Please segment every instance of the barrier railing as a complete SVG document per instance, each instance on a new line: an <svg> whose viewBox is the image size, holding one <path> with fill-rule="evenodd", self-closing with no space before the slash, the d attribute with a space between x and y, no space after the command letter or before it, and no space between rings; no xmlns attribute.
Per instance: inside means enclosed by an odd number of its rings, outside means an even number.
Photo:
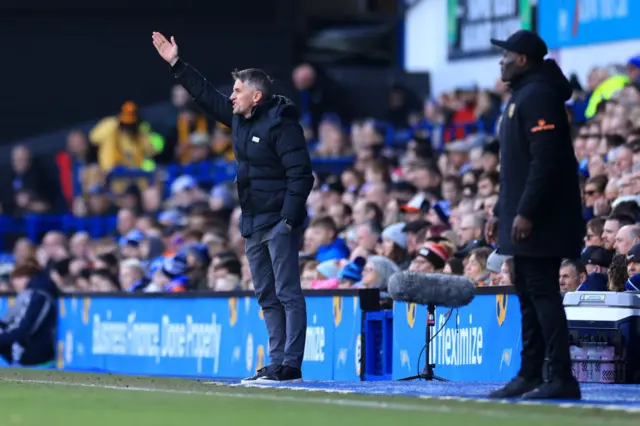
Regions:
<svg viewBox="0 0 640 426"><path fill-rule="evenodd" d="M11 236L16 237L25 236L34 242L39 241L43 234L49 231L56 230L60 230L66 233L71 233L81 231L88 232L93 239L102 238L114 232L116 225L116 216L86 217L76 217L68 213L59 215L51 214L31 214L20 217L14 217L6 215L0 215L0 240L3 249L10 251L11 249L7 240L11 240Z"/></svg>
<svg viewBox="0 0 640 426"><path fill-rule="evenodd" d="M57 368L67 370L107 372L116 374L165 375L208 378L236 378L246 376L269 362L267 334L263 315L252 292L231 293L133 294L67 294L59 300L59 318L57 346ZM303 368L305 378L312 380L356 381L361 380L386 380L412 375L424 364L424 357L418 365L418 357L424 344L426 312L423 307L395 302L393 310L380 310L378 290L346 290L342 291L306 291L308 319ZM454 380L508 380L519 367L520 322L518 302L511 287L478 287L478 294L470 305L453 312L450 320L433 340L431 351L438 375ZM448 310L437 308L436 331L441 327ZM11 303L11 296L0 296L0 316Z"/></svg>

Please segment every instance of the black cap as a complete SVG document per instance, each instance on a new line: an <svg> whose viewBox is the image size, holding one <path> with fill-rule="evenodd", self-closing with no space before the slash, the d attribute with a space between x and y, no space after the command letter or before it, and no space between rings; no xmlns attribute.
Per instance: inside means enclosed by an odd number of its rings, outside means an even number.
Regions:
<svg viewBox="0 0 640 426"><path fill-rule="evenodd" d="M390 190L392 191L407 192L413 192L413 193L417 192L417 188L412 184L406 181L399 181L395 182L392 182L390 186Z"/></svg>
<svg viewBox="0 0 640 426"><path fill-rule="evenodd" d="M473 240L461 249L455 253L455 257L463 259L471 253L471 251L478 248L492 247L483 240Z"/></svg>
<svg viewBox="0 0 640 426"><path fill-rule="evenodd" d="M417 233L431 226L430 222L423 220L418 220L407 223L403 228L402 231L404 233Z"/></svg>
<svg viewBox="0 0 640 426"><path fill-rule="evenodd" d="M343 194L345 190L345 189L340 181L336 180L322 185L321 190L324 192L335 192L339 194Z"/></svg>
<svg viewBox="0 0 640 426"><path fill-rule="evenodd" d="M590 246L585 248L581 254L580 261L585 265L594 265L604 267L609 267L611 263L613 258L614 252L599 246Z"/></svg>
<svg viewBox="0 0 640 426"><path fill-rule="evenodd" d="M500 150L500 148L498 140L494 138L492 138L488 140L483 149L483 155L486 154L493 154L498 155Z"/></svg>
<svg viewBox="0 0 640 426"><path fill-rule="evenodd" d="M640 263L640 243L637 243L628 251L626 257L628 262Z"/></svg>
<svg viewBox="0 0 640 426"><path fill-rule="evenodd" d="M546 43L538 35L531 31L527 30L519 30L514 33L506 40L501 40L491 39L491 45L492 44L508 51L524 55L530 58L541 60L545 57L548 52Z"/></svg>

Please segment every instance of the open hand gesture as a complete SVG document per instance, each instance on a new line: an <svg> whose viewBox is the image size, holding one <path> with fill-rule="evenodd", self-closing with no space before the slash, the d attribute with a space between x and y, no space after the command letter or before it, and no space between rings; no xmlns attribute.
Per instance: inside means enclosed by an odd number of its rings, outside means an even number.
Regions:
<svg viewBox="0 0 640 426"><path fill-rule="evenodd" d="M152 35L153 43L160 56L167 62L172 66L178 61L178 47L173 36L171 37L171 41L168 41L165 36L158 32L153 32Z"/></svg>

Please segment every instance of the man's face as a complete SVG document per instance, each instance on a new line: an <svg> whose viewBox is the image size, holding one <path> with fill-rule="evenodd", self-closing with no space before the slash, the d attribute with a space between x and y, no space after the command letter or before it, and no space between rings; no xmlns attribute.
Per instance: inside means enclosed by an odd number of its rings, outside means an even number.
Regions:
<svg viewBox="0 0 640 426"><path fill-rule="evenodd" d="M493 210L498 199L498 195L491 195L493 196L486 197L483 201L483 212L487 217L491 217L493 214Z"/></svg>
<svg viewBox="0 0 640 426"><path fill-rule="evenodd" d="M587 228L587 231L585 236L584 239L585 246L602 246L603 244L602 235L600 234L595 233L593 229Z"/></svg>
<svg viewBox="0 0 640 426"><path fill-rule="evenodd" d="M619 150L616 156L615 163L617 169L621 172L627 172L631 170L633 166L633 152L629 149L623 148Z"/></svg>
<svg viewBox="0 0 640 426"><path fill-rule="evenodd" d="M588 167L589 175L592 176L602 175L606 174L606 170L604 161L602 157L598 154L589 157Z"/></svg>
<svg viewBox="0 0 640 426"><path fill-rule="evenodd" d="M34 250L32 245L27 239L22 239L18 241L17 240L13 253L16 263L21 263L25 261L29 258L34 255Z"/></svg>
<svg viewBox="0 0 640 426"><path fill-rule="evenodd" d="M482 155L481 160L481 166L484 171L495 171L499 163L499 159L498 155L490 153L486 153Z"/></svg>
<svg viewBox="0 0 640 426"><path fill-rule="evenodd" d="M45 252L49 257L53 257L58 249L64 245L64 241L60 235L56 233L47 233L43 239L41 246Z"/></svg>
<svg viewBox="0 0 640 426"><path fill-rule="evenodd" d="M355 205L353 211L353 219L355 224L361 224L365 222L369 219L367 215L366 204L366 200L359 200Z"/></svg>
<svg viewBox="0 0 640 426"><path fill-rule="evenodd" d="M622 227L617 233L615 237L614 248L616 253L624 255L631 249L636 242L635 239L632 239L632 228L628 227Z"/></svg>
<svg viewBox="0 0 640 426"><path fill-rule="evenodd" d="M598 153L600 146L600 139L596 138L587 138L589 139L585 139L584 148L584 155L587 156L592 156L598 154Z"/></svg>
<svg viewBox="0 0 640 426"><path fill-rule="evenodd" d="M602 236L603 242L604 247L608 250L612 250L614 248L615 240L616 235L620 228L619 222L616 220L607 220L604 225Z"/></svg>
<svg viewBox="0 0 640 426"><path fill-rule="evenodd" d="M208 156L211 148L207 145L192 145L190 151L189 149L189 154L191 162L197 162L205 160Z"/></svg>
<svg viewBox="0 0 640 426"><path fill-rule="evenodd" d="M89 211L94 214L101 214L107 210L109 206L109 202L108 198L104 195L100 194L94 194L89 196Z"/></svg>
<svg viewBox="0 0 640 426"><path fill-rule="evenodd" d="M251 113L252 109L262 98L262 92L257 91L249 85L240 80L236 80L233 87L233 92L230 97L233 107L233 114L246 116Z"/></svg>
<svg viewBox="0 0 640 426"><path fill-rule="evenodd" d="M89 251L90 242L89 235L84 233L82 234L78 234L73 237L70 241L70 248L71 254L75 257L82 258L86 257Z"/></svg>
<svg viewBox="0 0 640 426"><path fill-rule="evenodd" d="M371 230L367 225L363 225L357 228L357 242L358 246L364 249L372 252L375 248L379 239L377 235L371 232Z"/></svg>
<svg viewBox="0 0 640 426"><path fill-rule="evenodd" d="M377 183L375 184L370 184L367 188L365 195L365 199L370 202L376 203L379 207L383 208L386 206L388 199L388 195L385 188L384 184Z"/></svg>
<svg viewBox="0 0 640 426"><path fill-rule="evenodd" d="M629 277L631 277L636 274L640 272L640 263L629 261L627 264L627 272Z"/></svg>
<svg viewBox="0 0 640 426"><path fill-rule="evenodd" d="M603 196L603 193L599 191L595 184L587 184L584 189L584 205L587 207L593 207L596 200Z"/></svg>
<svg viewBox="0 0 640 426"><path fill-rule="evenodd" d="M78 155L84 154L87 150L87 142L86 138L83 133L79 132L73 132L68 135L67 142L67 149L70 153Z"/></svg>
<svg viewBox="0 0 640 426"><path fill-rule="evenodd" d="M484 178L486 179L481 179L478 183L478 194L481 196L486 197L490 195L494 192L494 186L491 180L492 179Z"/></svg>
<svg viewBox="0 0 640 426"><path fill-rule="evenodd" d="M304 244L305 252L311 254L317 252L319 247L327 245L331 243L331 232L319 226L315 226L307 228L304 235Z"/></svg>
<svg viewBox="0 0 640 426"><path fill-rule="evenodd" d="M586 150L586 139L584 136L580 135L574 140L573 144L574 148L574 152L578 160L582 159L587 155ZM582 133L586 131L584 127L580 130Z"/></svg>
<svg viewBox="0 0 640 426"><path fill-rule="evenodd" d="M142 194L142 205L145 211L154 212L160 210L160 206L162 205L162 195L159 189L153 186L144 190Z"/></svg>
<svg viewBox="0 0 640 426"><path fill-rule="evenodd" d="M328 211L332 206L336 205L341 207L342 196L339 192L328 190L330 191L322 191L322 203L324 208Z"/></svg>
<svg viewBox="0 0 640 426"><path fill-rule="evenodd" d="M455 151L448 154L449 162L457 169L461 168L464 165L469 161L469 156L467 152L459 152Z"/></svg>
<svg viewBox="0 0 640 426"><path fill-rule="evenodd" d="M175 193L173 198L177 206L183 207L187 207L191 205L195 201L197 197L197 191L190 189L185 189Z"/></svg>
<svg viewBox="0 0 640 426"><path fill-rule="evenodd" d="M26 276L22 276L24 277L16 277L11 280L11 283L14 290L18 293L20 293L26 289L30 278Z"/></svg>
<svg viewBox="0 0 640 426"><path fill-rule="evenodd" d="M12 152L12 165L15 172L20 173L25 172L29 168L30 162L30 155L28 149L21 147L17 147Z"/></svg>
<svg viewBox="0 0 640 426"><path fill-rule="evenodd" d="M624 175L620 179L618 184L619 188L619 196L626 196L635 195L635 185L633 181L633 175L629 173Z"/></svg>
<svg viewBox="0 0 640 426"><path fill-rule="evenodd" d="M417 250L419 242L419 238L418 234L413 232L409 232L408 234L407 232L407 252L411 255L415 254ZM424 231L417 231L420 233L424 236Z"/></svg>
<svg viewBox="0 0 640 426"><path fill-rule="evenodd" d="M501 73L501 77L502 81L507 82L512 81L515 77L521 73L526 61L523 55L518 54L513 52L505 51L501 60L500 61Z"/></svg>
<svg viewBox="0 0 640 426"><path fill-rule="evenodd" d="M465 215L462 219L458 233L459 244L463 246L476 239L479 237L479 231L474 225L473 220L473 216L469 215Z"/></svg>
<svg viewBox="0 0 640 426"><path fill-rule="evenodd" d="M332 217L336 223L339 228L343 228L348 224L349 218L345 214L345 209L342 204L336 203L337 204L332 204L327 208L328 215Z"/></svg>
<svg viewBox="0 0 640 426"><path fill-rule="evenodd" d="M578 288L581 283L578 275L574 268L570 267L563 267L565 268L560 268L559 277L560 292L570 292L574 291Z"/></svg>
<svg viewBox="0 0 640 426"><path fill-rule="evenodd" d="M128 289L132 287L134 283L141 279L142 277L140 273L137 269L129 267L122 267L119 276L122 288Z"/></svg>
<svg viewBox="0 0 640 426"><path fill-rule="evenodd" d="M442 194L444 199L446 200L453 201L458 197L459 193L456 184L452 182L444 182L442 186Z"/></svg>
<svg viewBox="0 0 640 426"><path fill-rule="evenodd" d="M136 218L131 211L127 210L122 210L118 212L117 221L117 229L120 235L125 235L135 227Z"/></svg>

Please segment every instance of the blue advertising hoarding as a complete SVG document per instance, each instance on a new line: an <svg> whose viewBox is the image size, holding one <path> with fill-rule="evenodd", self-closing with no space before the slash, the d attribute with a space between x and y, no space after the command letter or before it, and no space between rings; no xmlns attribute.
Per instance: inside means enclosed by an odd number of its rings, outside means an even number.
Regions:
<svg viewBox="0 0 640 426"><path fill-rule="evenodd" d="M127 374L183 376L187 377L238 378L250 375L257 369L269 363L268 340L263 316L255 297L207 298L126 298L101 297L65 297L59 301L58 368L83 371L98 371ZM308 321L306 345L303 364L303 373L309 380L360 380L360 335L362 314L358 296L320 296L307 298Z"/></svg>
<svg viewBox="0 0 640 426"><path fill-rule="evenodd" d="M455 381L506 381L515 376L520 366L521 334L521 318L517 296L513 294L499 294L495 295L478 295L469 306L451 311L451 318L446 323L448 309L436 308L435 325L431 333L430 358L436 366L434 371L436 375ZM426 307L403 303L394 303L393 337L393 380L417 374L425 366L425 354L419 357L425 344L425 336L427 313Z"/></svg>
<svg viewBox="0 0 640 426"><path fill-rule="evenodd" d="M550 49L618 41L627 39L640 38L640 1L634 0L541 0L538 5L538 31ZM638 52L630 52L630 56L637 53Z"/></svg>

